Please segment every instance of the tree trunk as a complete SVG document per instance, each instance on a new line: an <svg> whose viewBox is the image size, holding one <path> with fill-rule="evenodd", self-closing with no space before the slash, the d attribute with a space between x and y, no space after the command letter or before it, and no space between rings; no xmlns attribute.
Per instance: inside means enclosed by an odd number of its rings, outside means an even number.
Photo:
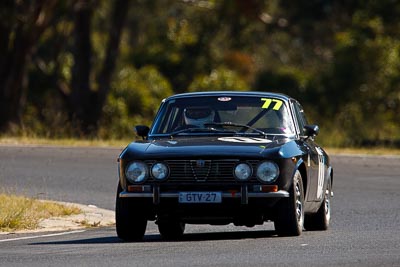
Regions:
<svg viewBox="0 0 400 267"><path fill-rule="evenodd" d="M115 68L118 53L122 30L129 7L130 0L119 0L115 1L108 41L105 59L100 73L97 79L98 85L98 90L94 91L90 84L90 78L92 71L91 60L92 52L90 36L91 32L90 26L92 14L92 7L89 0L79 0L75 7L76 16L75 21L75 47L74 56L75 64L72 71L72 75L70 103L73 118L77 125L84 135L94 135L98 127L98 122L101 118L102 112L110 86L112 75Z"/></svg>
<svg viewBox="0 0 400 267"><path fill-rule="evenodd" d="M3 76L0 83L2 88L1 91L0 114L1 119L0 126L3 130L9 127L13 123L17 124L21 113L21 108L20 102L23 96L22 93L22 82L25 75L26 65L30 58L30 50L31 46L27 37L24 33L22 24L18 26L15 32L15 38L13 44L13 49L9 53L5 65L6 69L3 69Z"/></svg>
<svg viewBox="0 0 400 267"><path fill-rule="evenodd" d="M44 30L47 26L56 2L51 0L47 1L21 2L7 0L1 3L1 7L0 46L3 56L0 62L0 130L5 131L9 128L10 124L18 123L23 109L22 100L24 98L23 89L23 82L26 75L26 67L30 60L33 47L35 43L39 38Z"/></svg>
<svg viewBox="0 0 400 267"><path fill-rule="evenodd" d="M93 129L92 120L92 116L93 103L95 106L94 96L90 87L90 82L92 50L90 36L91 38L91 30L92 6L89 0L80 0L74 5L75 17L75 41L73 53L74 57L74 64L72 68L71 93L69 97L69 102L71 117L77 128L82 130L83 134L89 134Z"/></svg>
<svg viewBox="0 0 400 267"><path fill-rule="evenodd" d="M115 0L114 11L111 18L111 26L109 32L109 38L107 46L105 61L104 60L103 66L98 78L98 86L99 90L98 95L98 100L96 114L97 112L97 119L100 120L102 114L102 110L109 92L111 84L111 79L114 71L119 50L119 46L121 38L123 26L129 9L130 0Z"/></svg>

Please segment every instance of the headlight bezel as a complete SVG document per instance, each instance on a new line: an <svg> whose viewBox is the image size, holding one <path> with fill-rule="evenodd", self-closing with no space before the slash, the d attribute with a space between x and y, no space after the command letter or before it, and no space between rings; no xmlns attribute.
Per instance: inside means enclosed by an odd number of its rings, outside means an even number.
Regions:
<svg viewBox="0 0 400 267"><path fill-rule="evenodd" d="M132 161L127 164L125 168L125 176L128 182L135 184L139 184L143 183L148 180L149 174L149 169L146 163L141 161ZM137 169L137 170L141 172L136 174L134 173L129 173L131 170L131 172L135 171L133 169Z"/></svg>
<svg viewBox="0 0 400 267"><path fill-rule="evenodd" d="M278 164L272 161L262 161L257 165L256 172L256 176L257 178L261 183L268 184L274 183L278 178L280 173L280 170ZM265 174L266 171L271 174Z"/></svg>
<svg viewBox="0 0 400 267"><path fill-rule="evenodd" d="M166 163L162 162L156 162L151 166L150 171L152 178L156 181L164 181L168 179L170 171L169 167ZM157 166L162 168L164 171L164 176L160 178L159 179L160 175L159 177L155 172L155 169Z"/></svg>
<svg viewBox="0 0 400 267"><path fill-rule="evenodd" d="M233 170L233 174L236 180L239 181L248 181L251 179L253 172L253 170L252 165L246 162L238 162L240 163L236 164ZM247 172L245 173L243 171L243 170ZM245 175L243 176L244 173ZM248 170L245 170L246 169ZM241 176L243 177L240 177Z"/></svg>

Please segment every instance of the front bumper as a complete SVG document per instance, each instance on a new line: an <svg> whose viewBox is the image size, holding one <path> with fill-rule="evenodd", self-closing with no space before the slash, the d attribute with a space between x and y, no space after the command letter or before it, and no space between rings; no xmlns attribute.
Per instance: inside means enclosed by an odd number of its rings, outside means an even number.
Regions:
<svg viewBox="0 0 400 267"><path fill-rule="evenodd" d="M236 192L220 191L223 199L240 199L241 204L245 205L249 203L249 199L252 198L256 199L273 198L277 199L281 198L285 198L289 197L289 192L282 190L275 192L249 192L248 187L246 186L242 186L240 192ZM152 199L153 204L158 205L161 199L165 198L172 199L179 199L179 192L160 192L160 188L156 186L152 187L152 192L130 192L124 191L120 192L119 197L122 198L137 198Z"/></svg>

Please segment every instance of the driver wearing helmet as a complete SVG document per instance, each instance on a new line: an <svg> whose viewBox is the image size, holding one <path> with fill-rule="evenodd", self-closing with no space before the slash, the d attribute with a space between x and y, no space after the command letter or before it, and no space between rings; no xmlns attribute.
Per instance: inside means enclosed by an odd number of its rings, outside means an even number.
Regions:
<svg viewBox="0 0 400 267"><path fill-rule="evenodd" d="M205 127L204 124L213 122L214 121L215 113L213 110L208 107L189 107L184 109L184 116L185 124L190 126Z"/></svg>

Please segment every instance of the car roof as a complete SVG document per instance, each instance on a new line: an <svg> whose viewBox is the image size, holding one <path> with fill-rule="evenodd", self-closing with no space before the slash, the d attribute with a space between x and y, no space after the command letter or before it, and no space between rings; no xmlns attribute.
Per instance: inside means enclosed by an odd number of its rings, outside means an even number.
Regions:
<svg viewBox="0 0 400 267"><path fill-rule="evenodd" d="M292 98L284 94L280 93L269 92L247 91L205 91L203 92L196 92L184 93L173 95L165 99L165 100L169 100L183 98L193 97L212 96L240 96L244 97L248 96L249 97L270 97L282 99L282 100L287 101Z"/></svg>

